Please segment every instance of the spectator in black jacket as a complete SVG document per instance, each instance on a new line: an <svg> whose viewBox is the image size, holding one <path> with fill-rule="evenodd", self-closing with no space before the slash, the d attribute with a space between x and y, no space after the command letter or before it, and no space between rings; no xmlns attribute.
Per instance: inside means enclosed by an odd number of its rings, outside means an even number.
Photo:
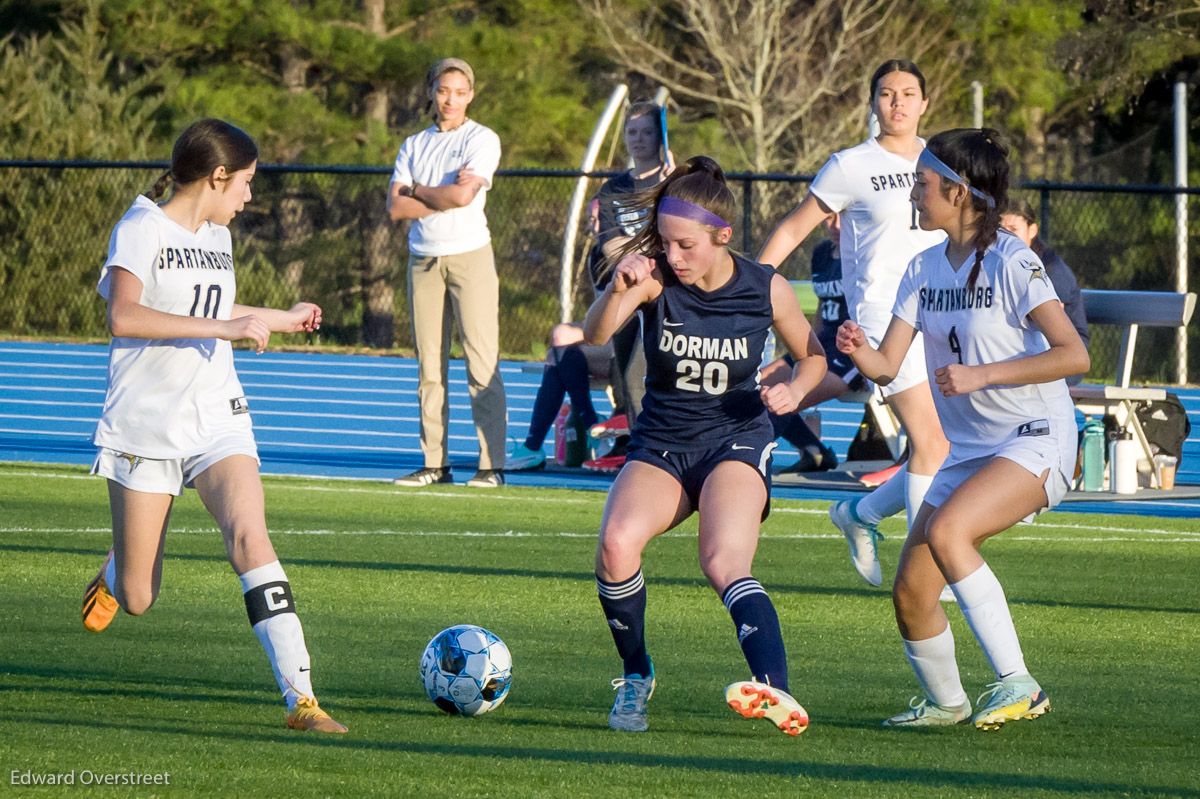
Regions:
<svg viewBox="0 0 1200 799"><path fill-rule="evenodd" d="M1079 286L1072 271L1039 235L1039 227L1033 210L1028 202L1014 200L1002 216L1001 227L1018 237L1040 257L1055 290L1066 313L1083 342L1085 348L1089 346L1090 338L1084 307ZM1066 379L1067 385L1077 385L1085 375L1074 375Z"/></svg>

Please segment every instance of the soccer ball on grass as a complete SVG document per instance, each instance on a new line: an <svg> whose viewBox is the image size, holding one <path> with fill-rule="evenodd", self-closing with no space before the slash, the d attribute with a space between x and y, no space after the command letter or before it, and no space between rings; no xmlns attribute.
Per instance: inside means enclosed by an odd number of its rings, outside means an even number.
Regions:
<svg viewBox="0 0 1200 799"><path fill-rule="evenodd" d="M488 712L501 704L507 696L511 683L512 657L505 643L487 629L473 625L457 625L439 632L426 646L420 661L420 678L427 695L439 708L448 713L469 716L477 716Z"/></svg>

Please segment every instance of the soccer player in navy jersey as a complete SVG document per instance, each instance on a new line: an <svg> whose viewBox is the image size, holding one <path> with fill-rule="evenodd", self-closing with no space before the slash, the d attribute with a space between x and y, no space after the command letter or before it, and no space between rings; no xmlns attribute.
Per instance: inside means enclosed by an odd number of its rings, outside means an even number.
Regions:
<svg viewBox="0 0 1200 799"><path fill-rule="evenodd" d="M788 282L773 269L729 251L735 205L721 169L711 158L694 157L639 202L650 214L649 224L626 244L612 281L587 314L584 331L589 344L602 344L636 311L642 312L647 373L644 403L633 429L627 459L610 492L601 523L595 567L601 605L624 666L622 676L612 682L617 693L608 721L614 730L646 730L646 704L655 689L655 673L643 633L647 593L641 569L641 553L650 540L698 511L700 567L730 613L753 679L730 684L725 700L746 718L765 717L793 736L808 726L807 712L789 693L786 656L778 618L769 596L751 573L761 522L769 511L771 453L776 445L767 412L793 412L802 398L820 382L826 370L825 356ZM757 378L767 332L773 326L796 360L791 380L764 389Z"/></svg>

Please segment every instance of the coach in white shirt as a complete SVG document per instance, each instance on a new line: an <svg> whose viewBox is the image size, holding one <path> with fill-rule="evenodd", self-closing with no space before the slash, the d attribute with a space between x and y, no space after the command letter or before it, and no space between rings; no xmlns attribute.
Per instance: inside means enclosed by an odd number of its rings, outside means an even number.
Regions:
<svg viewBox="0 0 1200 799"><path fill-rule="evenodd" d="M418 361L423 468L395 480L397 485L416 486L452 482L446 445L449 414L447 378L451 324L456 317L465 354L473 416L480 445L479 470L467 485L483 487L502 486L506 433L506 401L498 363L498 280L484 206L501 153L499 137L492 131L465 116L474 95L474 70L462 59L446 58L435 63L428 75L428 95L435 112L436 124L407 138L400 147L389 189L388 209L391 220L412 220L409 231L408 294Z"/></svg>

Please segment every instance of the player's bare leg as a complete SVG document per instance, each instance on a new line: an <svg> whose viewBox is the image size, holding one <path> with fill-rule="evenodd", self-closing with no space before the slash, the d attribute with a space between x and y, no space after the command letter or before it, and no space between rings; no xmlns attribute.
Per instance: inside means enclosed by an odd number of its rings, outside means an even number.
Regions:
<svg viewBox="0 0 1200 799"><path fill-rule="evenodd" d="M281 691L288 706L287 726L293 729L340 733L347 730L319 707L312 688L310 659L287 577L277 559L267 533L264 494L256 460L248 455L233 455L217 462L196 477L194 483L202 501L220 527L230 562L241 581L248 614L253 629L267 654Z"/></svg>
<svg viewBox="0 0 1200 799"><path fill-rule="evenodd" d="M155 602L161 585L163 550L173 496L135 491L109 479L108 486L113 524L113 548L98 574L86 590L82 614L85 627L92 631L100 631L107 627L121 606L131 615L141 615Z"/></svg>
<svg viewBox="0 0 1200 799"><path fill-rule="evenodd" d="M623 675L611 682L617 693L609 717L610 728L620 731L643 731L647 729L646 706L656 686L653 664L647 651L644 633L646 590L641 571L641 553L652 538L676 525L691 513L692 508L678 481L659 467L633 460L625 465L610 491L602 519L595 563L599 599L623 665Z"/></svg>
<svg viewBox="0 0 1200 799"><path fill-rule="evenodd" d="M1034 679L1029 675L1003 589L978 551L984 540L1007 529L1047 504L1044 483L1048 474L1034 475L1006 458L995 458L965 480L937 510L925 506L907 545L895 596L898 622L908 649L911 642L937 650L937 638L949 634L935 591L947 582L958 599L964 615L998 678L978 701L984 705L973 717L979 729L994 729L1008 721L1039 716L1049 710L1049 699ZM941 664L930 666L927 671L935 676L946 671L946 651L942 649ZM910 651L910 660L921 675ZM948 657L953 658L951 642Z"/></svg>
<svg viewBox="0 0 1200 799"><path fill-rule="evenodd" d="M767 500L767 490L762 478L749 463L726 461L717 465L708 477L700 496L699 553L701 568L731 615L739 642L751 671L752 679L733 683L726 688L725 701L738 713L748 719L765 718L789 735L798 735L808 727L808 712L789 694L786 656L776 611L767 593L752 575L752 566L757 547L762 513Z"/></svg>

